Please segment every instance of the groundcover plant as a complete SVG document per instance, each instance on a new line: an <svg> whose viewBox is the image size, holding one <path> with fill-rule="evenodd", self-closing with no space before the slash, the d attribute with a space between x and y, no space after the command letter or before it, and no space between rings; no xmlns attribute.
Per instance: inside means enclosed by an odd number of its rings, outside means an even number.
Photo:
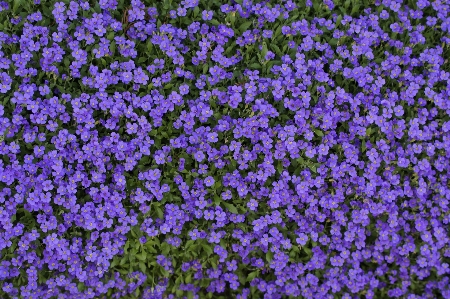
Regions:
<svg viewBox="0 0 450 299"><path fill-rule="evenodd" d="M449 170L450 166L450 3L446 1L336 0L259 1L237 0L126 0L74 1L16 0L0 3L0 298L388 298L450 298Z"/></svg>

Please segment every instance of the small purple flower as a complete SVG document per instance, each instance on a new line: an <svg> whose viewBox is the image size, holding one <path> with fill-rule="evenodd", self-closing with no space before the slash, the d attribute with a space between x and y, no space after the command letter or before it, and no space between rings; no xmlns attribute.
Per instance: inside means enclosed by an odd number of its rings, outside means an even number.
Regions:
<svg viewBox="0 0 450 299"><path fill-rule="evenodd" d="M218 141L218 134L214 132L212 133L207 134L207 138L208 142L210 142L214 143Z"/></svg>
<svg viewBox="0 0 450 299"><path fill-rule="evenodd" d="M255 211L256 210L258 206L258 202L254 199L253 198L247 203L247 207L252 211Z"/></svg>
<svg viewBox="0 0 450 299"><path fill-rule="evenodd" d="M161 153L155 156L155 160L156 164L160 165L165 163L165 157L164 153Z"/></svg>
<svg viewBox="0 0 450 299"><path fill-rule="evenodd" d="M209 20L211 20L214 14L214 13L215 12L211 11L204 10L202 13L202 19L206 21Z"/></svg>
<svg viewBox="0 0 450 299"><path fill-rule="evenodd" d="M201 151L197 151L194 155L195 160L198 162L202 162L205 158L205 156L203 152Z"/></svg>
<svg viewBox="0 0 450 299"><path fill-rule="evenodd" d="M299 235L298 233L298 238L296 239L297 243L303 246L307 243L308 239L308 236L306 234L302 233L300 233Z"/></svg>
<svg viewBox="0 0 450 299"><path fill-rule="evenodd" d="M43 190L45 191L49 191L53 189L54 188L51 181L49 180L47 180L43 182Z"/></svg>
<svg viewBox="0 0 450 299"><path fill-rule="evenodd" d="M214 185L215 181L213 177L209 176L205 178L204 181L204 182L207 187L212 187L210 186Z"/></svg>
<svg viewBox="0 0 450 299"><path fill-rule="evenodd" d="M187 95L189 92L189 85L185 84L183 84L179 87L179 91L181 95Z"/></svg>

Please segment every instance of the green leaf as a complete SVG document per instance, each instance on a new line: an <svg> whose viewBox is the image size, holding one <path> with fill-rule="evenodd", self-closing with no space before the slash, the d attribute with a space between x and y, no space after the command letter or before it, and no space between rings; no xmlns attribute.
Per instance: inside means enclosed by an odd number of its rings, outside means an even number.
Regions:
<svg viewBox="0 0 450 299"><path fill-rule="evenodd" d="M277 169L278 173L282 174L281 173L283 172L284 168L282 161L278 161L276 169Z"/></svg>
<svg viewBox="0 0 450 299"><path fill-rule="evenodd" d="M229 13L229 20L231 25L234 26L235 21L236 19L236 15L235 13L231 13L230 15Z"/></svg>
<svg viewBox="0 0 450 299"><path fill-rule="evenodd" d="M162 219L164 214L163 213L163 212L160 207L156 207L155 210L157 214L158 218Z"/></svg>
<svg viewBox="0 0 450 299"><path fill-rule="evenodd" d="M217 191L218 190L222 187L222 182L221 184L220 180L216 180L215 185L214 183L214 187Z"/></svg>
<svg viewBox="0 0 450 299"><path fill-rule="evenodd" d="M140 262L139 264L139 268L141 272L146 273L147 269L147 268L144 262Z"/></svg>
<svg viewBox="0 0 450 299"><path fill-rule="evenodd" d="M168 243L164 242L163 242L161 246L161 252L163 255L167 255L170 251L170 245Z"/></svg>
<svg viewBox="0 0 450 299"><path fill-rule="evenodd" d="M213 19L209 21L211 24L216 26L220 25L220 22L218 20L214 19Z"/></svg>
<svg viewBox="0 0 450 299"><path fill-rule="evenodd" d="M323 137L324 135L324 133L320 130L317 129L313 131L318 135L316 136Z"/></svg>
<svg viewBox="0 0 450 299"><path fill-rule="evenodd" d="M223 202L224 206L226 207L228 211L234 214L238 214L238 210L237 209L233 204L225 202Z"/></svg>
<svg viewBox="0 0 450 299"><path fill-rule="evenodd" d="M246 21L248 22L245 22L239 26L238 30L241 34L242 33L248 29L252 24L254 22L250 21Z"/></svg>
<svg viewBox="0 0 450 299"><path fill-rule="evenodd" d="M363 140L361 146L361 151L364 153L365 152L367 147L366 146L366 142L367 141Z"/></svg>
<svg viewBox="0 0 450 299"><path fill-rule="evenodd" d="M282 26L278 26L278 27L273 34L272 39L273 40L274 40L278 37L280 37L282 28Z"/></svg>
<svg viewBox="0 0 450 299"><path fill-rule="evenodd" d="M335 24L337 28L341 23L343 17L341 16L343 15L339 15L337 18L336 23Z"/></svg>
<svg viewBox="0 0 450 299"><path fill-rule="evenodd" d="M123 266L124 265L128 262L128 257L126 256L124 257L120 260L119 265Z"/></svg>
<svg viewBox="0 0 450 299"><path fill-rule="evenodd" d="M203 243L202 246L203 250L204 249L208 256L210 256L213 252L213 251L212 247L207 244Z"/></svg>
<svg viewBox="0 0 450 299"><path fill-rule="evenodd" d="M247 282L251 282L254 278L258 276L259 272L260 271L255 271L250 273L249 273L247 277Z"/></svg>
<svg viewBox="0 0 450 299"><path fill-rule="evenodd" d="M13 3L13 12L16 13L17 13L18 9L22 8L26 2L26 0L14 0Z"/></svg>
<svg viewBox="0 0 450 299"><path fill-rule="evenodd" d="M217 205L219 205L221 201L221 198L217 195L215 195L213 199L214 203Z"/></svg>
<svg viewBox="0 0 450 299"><path fill-rule="evenodd" d="M117 264L118 266L119 260L116 258L114 258L110 265L110 268L114 268Z"/></svg>
<svg viewBox="0 0 450 299"><path fill-rule="evenodd" d="M262 48L261 55L262 59L265 59L265 57L268 51L268 48L266 42L263 42L262 44Z"/></svg>
<svg viewBox="0 0 450 299"><path fill-rule="evenodd" d="M145 261L147 257L147 253L145 252L141 253L136 255L136 256L138 260Z"/></svg>
<svg viewBox="0 0 450 299"><path fill-rule="evenodd" d="M128 253L128 249L130 245L130 240L128 240L125 245L124 248L124 253L127 254Z"/></svg>
<svg viewBox="0 0 450 299"><path fill-rule="evenodd" d="M153 49L153 45L150 41L149 43L148 41L147 46L148 53L151 53Z"/></svg>
<svg viewBox="0 0 450 299"><path fill-rule="evenodd" d="M360 5L354 5L352 8L351 15L353 15L359 12L360 10Z"/></svg>
<svg viewBox="0 0 450 299"><path fill-rule="evenodd" d="M307 257L311 257L312 255L312 250L310 248L306 247L302 247L303 252L304 251L307 256Z"/></svg>
<svg viewBox="0 0 450 299"><path fill-rule="evenodd" d="M198 6L196 6L193 11L194 18L196 18L198 15L200 10Z"/></svg>
<svg viewBox="0 0 450 299"><path fill-rule="evenodd" d="M282 53L280 49L277 45L273 44L270 45L270 46L273 51L279 56L282 56Z"/></svg>
<svg viewBox="0 0 450 299"><path fill-rule="evenodd" d="M232 45L231 45L226 49L224 53L227 55L229 55L232 51L234 47L233 43Z"/></svg>
<svg viewBox="0 0 450 299"><path fill-rule="evenodd" d="M110 50L112 55L114 55L116 50L116 42L114 41L113 40L110 44Z"/></svg>
<svg viewBox="0 0 450 299"><path fill-rule="evenodd" d="M328 44L332 46L336 46L338 42L338 40L334 38L333 38L329 40L328 39Z"/></svg>

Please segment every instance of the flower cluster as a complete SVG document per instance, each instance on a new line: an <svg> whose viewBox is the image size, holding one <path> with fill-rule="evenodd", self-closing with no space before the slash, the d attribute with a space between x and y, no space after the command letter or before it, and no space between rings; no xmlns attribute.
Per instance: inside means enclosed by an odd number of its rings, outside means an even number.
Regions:
<svg viewBox="0 0 450 299"><path fill-rule="evenodd" d="M450 4L445 1L359 0L254 1L248 0L169 1L119 0L82 1L84 0L0 1L0 242L0 298L330 298L450 298L450 62Z"/></svg>

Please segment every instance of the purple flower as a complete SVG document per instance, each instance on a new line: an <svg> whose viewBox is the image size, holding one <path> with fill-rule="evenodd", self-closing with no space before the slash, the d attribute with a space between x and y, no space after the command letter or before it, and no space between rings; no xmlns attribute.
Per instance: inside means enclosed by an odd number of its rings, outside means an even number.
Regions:
<svg viewBox="0 0 450 299"><path fill-rule="evenodd" d="M202 13L202 19L206 21L209 20L211 20L214 14L214 13L215 12L211 11L204 10Z"/></svg>
<svg viewBox="0 0 450 299"><path fill-rule="evenodd" d="M155 162L159 165L164 164L165 162L165 158L166 158L164 153L161 153L155 156Z"/></svg>
<svg viewBox="0 0 450 299"><path fill-rule="evenodd" d="M214 143L218 141L218 134L214 132L212 133L208 133L207 136L207 140L210 142Z"/></svg>
<svg viewBox="0 0 450 299"><path fill-rule="evenodd" d="M214 185L215 181L213 177L209 176L205 178L204 181L204 182L207 187L212 187L210 186Z"/></svg>
<svg viewBox="0 0 450 299"><path fill-rule="evenodd" d="M201 151L199 151L195 153L194 156L195 160L198 162L202 162L205 158L205 156L203 152Z"/></svg>
<svg viewBox="0 0 450 299"><path fill-rule="evenodd" d="M296 239L297 243L303 246L307 243L308 239L308 236L306 234L302 233L300 233L299 235L298 233L298 238Z"/></svg>

